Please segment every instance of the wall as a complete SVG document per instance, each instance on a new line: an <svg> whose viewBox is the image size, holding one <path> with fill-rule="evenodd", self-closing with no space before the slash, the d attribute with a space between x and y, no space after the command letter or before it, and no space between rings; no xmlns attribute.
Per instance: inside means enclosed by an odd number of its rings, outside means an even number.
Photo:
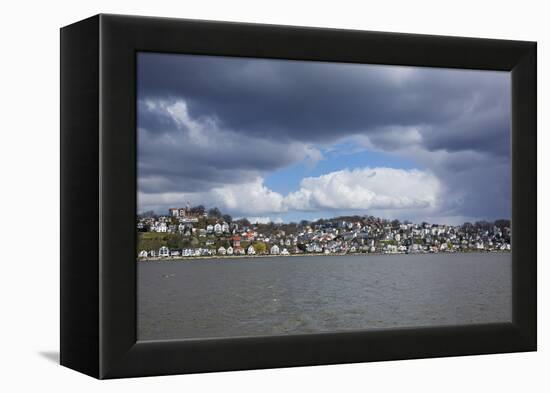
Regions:
<svg viewBox="0 0 550 393"><path fill-rule="evenodd" d="M546 363L550 361L547 336L543 328L548 326L548 313L542 313L541 305L547 303L549 291L541 285L544 278L548 279L548 269L539 269L540 351L535 353L423 360L196 375L99 382L56 365L58 343L59 183L59 27L100 12L346 28L451 35L531 40L539 41L539 103L548 89L548 79L541 74L542 64L550 63L544 45L550 41L544 2L525 0L521 2L493 1L410 1L352 2L343 0L329 2L261 1L129 1L96 0L85 2L38 2L22 1L3 4L3 16L1 25L2 55L0 78L1 122L2 223L0 227L3 250L0 277L0 300L4 316L0 325L3 341L0 359L3 378L0 385L12 385L10 391L37 389L90 392L102 387L105 391L165 391L169 390L238 392L343 391L353 390L427 392L499 391L534 390L548 384ZM541 179L550 164L550 155L543 152L550 147L548 134L544 134L544 107L539 104L539 201L550 198L548 178ZM550 252L542 248L543 239L549 235L547 227L539 224L539 260L545 261ZM539 223L550 221L549 206L539 202ZM38 207L39 215L26 216L29 206Z"/></svg>

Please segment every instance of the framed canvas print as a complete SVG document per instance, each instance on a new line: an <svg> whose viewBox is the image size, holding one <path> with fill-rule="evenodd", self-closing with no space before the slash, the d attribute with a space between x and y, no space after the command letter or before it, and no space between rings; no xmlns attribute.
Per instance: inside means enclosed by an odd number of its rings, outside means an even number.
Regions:
<svg viewBox="0 0 550 393"><path fill-rule="evenodd" d="M536 350L536 43L527 42L107 15L101 15L61 28L61 364L97 378L106 378L512 352Z"/></svg>

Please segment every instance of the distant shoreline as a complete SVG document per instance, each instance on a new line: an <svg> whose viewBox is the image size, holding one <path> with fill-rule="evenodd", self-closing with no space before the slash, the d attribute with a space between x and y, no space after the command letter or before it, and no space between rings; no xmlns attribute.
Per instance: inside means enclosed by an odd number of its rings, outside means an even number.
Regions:
<svg viewBox="0 0 550 393"><path fill-rule="evenodd" d="M336 256L365 256L406 255L455 254L486 253L511 253L511 250L493 250L489 251L485 250L472 250L470 251L448 252L439 252L435 253L425 252L405 253L407 252L387 253L380 252L368 253L329 253L331 254L319 253L289 254L285 255L277 254L249 255L226 255L220 256L216 255L206 256L184 256L162 257L157 257L137 258L137 262L184 262L186 261L206 259L247 259L258 258L281 257L317 257L321 256L325 257Z"/></svg>

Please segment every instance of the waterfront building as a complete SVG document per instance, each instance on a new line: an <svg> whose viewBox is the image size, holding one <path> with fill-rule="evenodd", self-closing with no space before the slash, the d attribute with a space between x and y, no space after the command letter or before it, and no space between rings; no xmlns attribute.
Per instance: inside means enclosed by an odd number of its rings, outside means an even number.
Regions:
<svg viewBox="0 0 550 393"><path fill-rule="evenodd" d="M170 251L167 246L162 246L159 250L159 257L168 257L170 255Z"/></svg>
<svg viewBox="0 0 550 393"><path fill-rule="evenodd" d="M240 246L241 237L238 235L234 235L232 239L232 246L236 248L239 248Z"/></svg>

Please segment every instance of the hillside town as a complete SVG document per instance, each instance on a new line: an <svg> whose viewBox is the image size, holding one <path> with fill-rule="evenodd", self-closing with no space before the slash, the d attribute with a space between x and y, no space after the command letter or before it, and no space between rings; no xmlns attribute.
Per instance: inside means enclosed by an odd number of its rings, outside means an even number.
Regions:
<svg viewBox="0 0 550 393"><path fill-rule="evenodd" d="M138 241L137 254L139 260L164 259L179 259L193 257L237 257L241 256L316 255L375 253L382 254L480 252L511 251L510 241L511 233L509 220L483 221L455 226L382 219L371 216L346 216L295 223L251 223L247 218L235 219L216 208L207 211L203 206L170 208L167 215L157 215L150 211L137 216Z"/></svg>

